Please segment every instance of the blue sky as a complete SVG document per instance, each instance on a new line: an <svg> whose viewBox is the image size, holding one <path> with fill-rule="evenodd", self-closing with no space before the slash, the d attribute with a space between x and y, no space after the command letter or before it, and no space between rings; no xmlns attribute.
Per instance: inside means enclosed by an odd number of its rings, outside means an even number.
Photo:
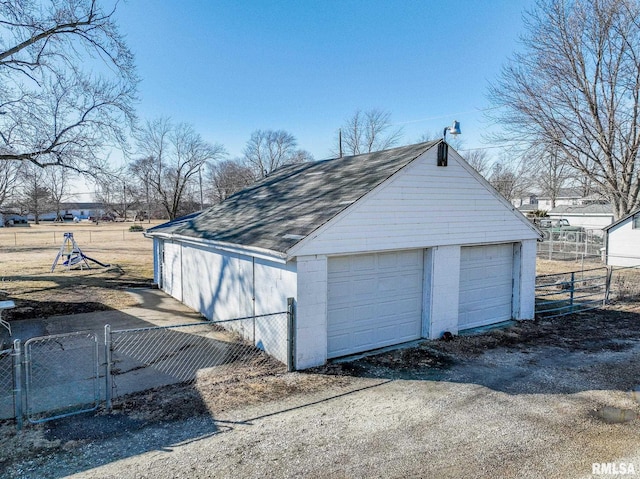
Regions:
<svg viewBox="0 0 640 479"><path fill-rule="evenodd" d="M533 0L363 1L132 0L118 4L117 20L135 57L141 81L138 110L141 120L167 115L177 122L190 122L207 141L224 144L231 158L240 156L244 145L255 129L284 129L296 136L300 148L310 151L316 159L329 158L339 126L358 109L377 108L391 112L393 122L404 129L402 144L414 143L425 132L439 133L454 120L461 121L463 148L487 147L482 138L488 127L481 111L490 106L486 97L488 82L496 79L502 65L518 46L518 39L523 30L522 9L532 7Z"/></svg>

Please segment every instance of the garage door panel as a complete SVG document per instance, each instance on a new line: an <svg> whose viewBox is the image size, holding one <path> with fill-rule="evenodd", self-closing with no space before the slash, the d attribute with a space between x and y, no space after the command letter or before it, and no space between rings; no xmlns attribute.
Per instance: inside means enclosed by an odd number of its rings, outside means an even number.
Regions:
<svg viewBox="0 0 640 479"><path fill-rule="evenodd" d="M511 319L512 315L513 271L513 244L467 247L461 248L459 316L459 329L465 329L481 326Z"/></svg>
<svg viewBox="0 0 640 479"><path fill-rule="evenodd" d="M386 346L419 338L421 331L423 266L422 250L331 258L328 265L328 357L336 357Z"/></svg>

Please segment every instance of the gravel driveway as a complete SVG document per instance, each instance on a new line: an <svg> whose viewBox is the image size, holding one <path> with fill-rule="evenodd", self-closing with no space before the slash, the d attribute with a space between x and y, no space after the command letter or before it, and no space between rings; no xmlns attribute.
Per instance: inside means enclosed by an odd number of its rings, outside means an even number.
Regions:
<svg viewBox="0 0 640 479"><path fill-rule="evenodd" d="M640 315L634 312L617 321L620 334L599 336L599 331L607 331L607 323L599 320L590 340L581 342L569 336L579 323L558 334L558 323L536 324L536 328L555 328L557 342L550 331L541 342L527 336L529 325L491 334L482 339L464 338L448 343L429 343L409 349L335 365L317 371L281 375L279 382L325 381L323 388L293 393L256 404L220 409L209 407L209 414L141 425L133 414L79 418L45 426L45 437L60 441L60 447L30 459L7 464L3 477L38 478L56 477L109 478L310 477L543 478L583 478L592 477L592 463L631 464L640 475L640 335L633 331L640 327ZM99 424L100 435L84 435L93 430L91 424ZM330 376L340 378L334 382L326 381Z"/></svg>

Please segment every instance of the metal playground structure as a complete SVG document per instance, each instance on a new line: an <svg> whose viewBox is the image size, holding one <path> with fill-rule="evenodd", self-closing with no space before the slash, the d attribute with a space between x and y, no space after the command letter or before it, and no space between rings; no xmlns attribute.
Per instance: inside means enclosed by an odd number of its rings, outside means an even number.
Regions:
<svg viewBox="0 0 640 479"><path fill-rule="evenodd" d="M68 270L75 267L91 269L89 261L94 263L102 267L109 267L111 264L105 264L84 254L75 240L71 231L64 234L63 243L51 267L51 272L53 272L61 259L63 259L62 265Z"/></svg>

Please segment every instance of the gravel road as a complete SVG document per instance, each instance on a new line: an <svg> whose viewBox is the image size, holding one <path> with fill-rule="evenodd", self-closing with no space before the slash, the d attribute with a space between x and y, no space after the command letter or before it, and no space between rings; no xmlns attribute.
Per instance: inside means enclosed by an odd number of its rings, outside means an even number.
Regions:
<svg viewBox="0 0 640 479"><path fill-rule="evenodd" d="M623 345L595 350L572 350L551 346L517 348L499 347L442 368L436 378L432 371L410 380L367 359L345 365L343 370L358 369L359 373L323 390L171 422L159 422L138 429L127 416L103 416L84 420L113 422L110 435L89 440L68 440L56 451L10 465L2 476L13 478L171 478L250 477L367 478L371 477L478 478L585 478L592 477L592 463L631 464L640 475L639 391L632 392L640 382L640 340L627 340Z"/></svg>

